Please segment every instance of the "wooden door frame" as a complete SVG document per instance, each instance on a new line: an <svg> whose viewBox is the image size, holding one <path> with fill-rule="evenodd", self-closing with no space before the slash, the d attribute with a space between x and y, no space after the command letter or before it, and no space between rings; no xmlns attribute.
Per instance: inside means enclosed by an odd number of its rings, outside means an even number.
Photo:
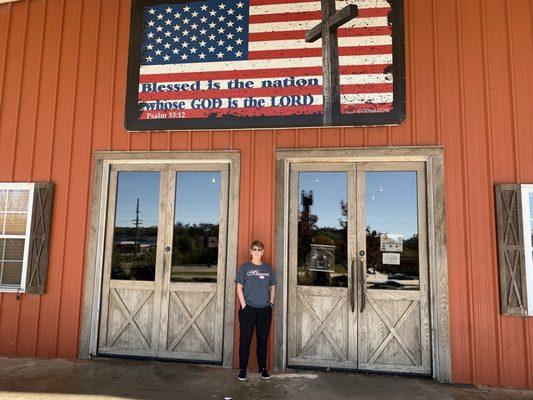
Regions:
<svg viewBox="0 0 533 400"><path fill-rule="evenodd" d="M287 342L287 328L288 282L287 278L288 268L289 184L291 163L336 162L381 162L422 161L426 163L428 255L429 267L429 293L432 352L432 377L441 382L451 382L451 352L449 318L447 249L446 238L446 222L444 198L444 147L440 146L401 147L307 149L277 149L276 154L275 234L275 263L278 279L275 302L278 306L274 316L274 370L284 370L286 366Z"/></svg>
<svg viewBox="0 0 533 400"><path fill-rule="evenodd" d="M236 273L239 199L240 153L237 149L227 151L177 151L143 152L120 151L114 152L94 152L92 183L91 189L92 193L90 209L90 224L86 260L79 353L80 358L85 359L97 356L100 306L102 285L103 252L107 212L108 190L111 165L120 164L134 164L138 165L175 163L196 164L227 164L229 168L229 190L226 277L225 288L224 329L222 366L231 369L233 362L234 319L235 293L233 279Z"/></svg>

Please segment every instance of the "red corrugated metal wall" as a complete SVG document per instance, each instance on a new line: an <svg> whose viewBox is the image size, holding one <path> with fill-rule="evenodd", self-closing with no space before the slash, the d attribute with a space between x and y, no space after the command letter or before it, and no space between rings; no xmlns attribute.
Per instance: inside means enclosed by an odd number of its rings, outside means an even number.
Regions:
<svg viewBox="0 0 533 400"><path fill-rule="evenodd" d="M13 294L0 294L0 355L77 358L91 177L91 157L93 150L143 150L240 149L242 158L239 246L239 261L245 261L250 238L263 238L267 247L267 259L273 258L274 149L294 147L381 146L444 144L446 149L446 188L453 379L458 382L533 388L533 319L499 316L493 190L493 182L533 182L533 86L530 68L533 62L533 0L405 0L408 118L398 127L358 128L290 129L266 131L226 131L125 134L123 125L130 1L124 0L24 0L0 6L0 181L53 180L57 186L47 295L25 295L18 301Z"/></svg>

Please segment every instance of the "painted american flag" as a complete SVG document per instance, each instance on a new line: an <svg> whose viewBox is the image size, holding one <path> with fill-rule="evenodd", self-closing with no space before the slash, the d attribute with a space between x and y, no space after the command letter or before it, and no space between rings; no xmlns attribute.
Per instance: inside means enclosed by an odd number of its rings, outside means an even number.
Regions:
<svg viewBox="0 0 533 400"><path fill-rule="evenodd" d="M180 2L143 6L142 11L143 20L138 98L139 119L220 117L228 115L245 117L322 114L322 58L321 39L311 44L304 41L305 32L321 22L321 2L317 0L207 0ZM392 40L392 29L388 15L392 10L388 0L338 0L335 7L339 10L348 4L357 4L360 15L338 29L339 58L341 91L341 110L342 114L387 113L393 109Z"/></svg>

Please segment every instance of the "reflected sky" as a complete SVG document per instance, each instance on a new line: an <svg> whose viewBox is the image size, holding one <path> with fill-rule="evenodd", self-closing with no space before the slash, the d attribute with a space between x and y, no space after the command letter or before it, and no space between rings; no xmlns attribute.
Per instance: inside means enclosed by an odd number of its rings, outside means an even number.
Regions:
<svg viewBox="0 0 533 400"><path fill-rule="evenodd" d="M405 240L418 232L417 223L418 223L417 212L417 192L416 171L395 171L393 172L366 172L366 225L379 232L393 234L402 234Z"/></svg>
<svg viewBox="0 0 533 400"><path fill-rule="evenodd" d="M139 197L140 209L140 218L142 221L142 227L158 226L158 211L160 180L160 172L118 172L118 181L116 211L115 222L115 227L135 227L134 221L136 217L136 208L137 200Z"/></svg>
<svg viewBox="0 0 533 400"><path fill-rule="evenodd" d="M396 171L394 172L366 172L366 211L367 225L383 233L398 233L408 238L417 232L416 171ZM208 223L219 223L220 172L214 172L178 172L177 177L177 191L179 208L176 212L176 221L189 224ZM116 226L125 227L134 227L134 222L137 197L140 199L142 227L156 226L158 221L159 183L160 172L119 172L118 177ZM316 226L320 228L329 227L340 228L339 219L346 219L342 215L339 199L347 199L347 174L343 172L300 172L299 177L299 203L301 190L314 191L314 199L311 212L319 216Z"/></svg>
<svg viewBox="0 0 533 400"><path fill-rule="evenodd" d="M212 172L177 172L176 190L178 197L175 221L179 221L185 224L212 223L217 224L219 220L220 192L220 171ZM115 227L135 227L134 221L136 217L136 203L138 197L140 204L140 217L143 227L157 226L158 222L160 179L160 172L125 172L118 172L118 183Z"/></svg>
<svg viewBox="0 0 533 400"><path fill-rule="evenodd" d="M299 172L299 188L298 195L299 197L300 211L302 210L301 199L301 191L305 190L306 192L313 191L313 204L310 209L311 213L318 216L316 226L319 228L331 227L336 228L341 228L339 219L346 220L346 217L342 216L342 212L340 204L340 198L346 201L347 185L347 174L344 172Z"/></svg>
<svg viewBox="0 0 533 400"><path fill-rule="evenodd" d="M214 171L212 172L181 172L177 173L176 182L176 201L175 222L180 222L183 224L194 224L205 223L218 224L220 216L220 172Z"/></svg>
<svg viewBox="0 0 533 400"><path fill-rule="evenodd" d="M382 233L402 234L406 240L418 231L417 206L417 192L416 171L376 172L366 172L366 223L376 230ZM301 190L313 190L314 194L313 204L310 212L318 216L317 227L323 228L328 227L340 228L339 219L343 219L340 206L339 199L346 199L347 185L347 174L343 172L299 172L299 202L301 211Z"/></svg>

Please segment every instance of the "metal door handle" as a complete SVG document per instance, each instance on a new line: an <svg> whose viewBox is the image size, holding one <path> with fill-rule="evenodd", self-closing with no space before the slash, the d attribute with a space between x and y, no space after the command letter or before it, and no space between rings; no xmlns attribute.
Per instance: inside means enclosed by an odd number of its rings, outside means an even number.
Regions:
<svg viewBox="0 0 533 400"><path fill-rule="evenodd" d="M361 314L364 310L366 305L366 301L365 280L365 273L364 258L362 255L360 258L360 265L361 269L359 278L361 297L361 303L360 310Z"/></svg>
<svg viewBox="0 0 533 400"><path fill-rule="evenodd" d="M355 257L352 257L351 270L351 274L350 293L350 297L351 309L353 313L355 310L355 278L356 280L355 273Z"/></svg>

